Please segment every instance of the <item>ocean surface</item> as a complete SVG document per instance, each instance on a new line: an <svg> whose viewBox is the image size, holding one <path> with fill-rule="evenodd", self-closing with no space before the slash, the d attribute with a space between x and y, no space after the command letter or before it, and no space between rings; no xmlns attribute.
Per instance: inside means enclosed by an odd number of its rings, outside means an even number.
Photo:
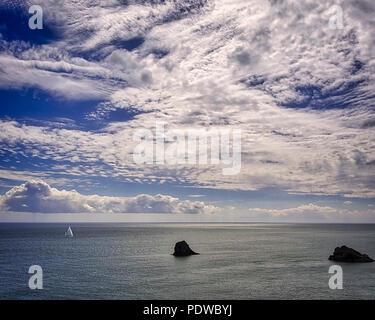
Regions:
<svg viewBox="0 0 375 320"><path fill-rule="evenodd" d="M336 246L346 245L375 258L375 225L315 224L257 224L225 225L128 224L71 224L75 237L70 239L64 237L68 224L5 224L0 224L0 299L375 299L375 263L355 264L341 263L343 270L343 290L329 290L328 282L330 275L327 270L333 263L327 259ZM31 265L40 265L43 270L43 290L31 290L28 286L29 277L28 270ZM178 259L171 255L175 242L186 239L192 249L201 254Z"/></svg>

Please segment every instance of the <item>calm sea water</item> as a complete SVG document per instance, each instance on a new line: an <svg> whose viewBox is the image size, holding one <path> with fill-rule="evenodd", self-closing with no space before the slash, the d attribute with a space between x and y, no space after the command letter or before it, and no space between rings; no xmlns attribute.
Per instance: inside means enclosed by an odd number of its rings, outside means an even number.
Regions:
<svg viewBox="0 0 375 320"><path fill-rule="evenodd" d="M375 225L287 225L265 224L237 225L143 225L121 224L71 224L75 237L71 239L63 237L68 225L64 224L0 224L0 299L7 299L375 299L375 263L361 264L341 264L344 272L344 290L331 290L328 286L328 269L333 263L326 260L336 246L346 245L375 257ZM28 285L28 267L35 264L43 267L44 290L29 290ZM171 255L175 242L185 239L194 250L202 254L185 258L176 258Z"/></svg>

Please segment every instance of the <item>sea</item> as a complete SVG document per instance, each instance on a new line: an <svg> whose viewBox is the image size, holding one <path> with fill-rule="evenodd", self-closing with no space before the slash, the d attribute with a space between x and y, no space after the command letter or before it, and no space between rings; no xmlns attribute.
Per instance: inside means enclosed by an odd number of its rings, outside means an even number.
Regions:
<svg viewBox="0 0 375 320"><path fill-rule="evenodd" d="M70 224L75 237L67 238L63 235L70 225L65 223L1 223L0 228L0 299L195 299L247 299L375 299L375 263L354 264L332 262L327 259L336 246L346 245L375 258L375 225L369 224L163 224L89 223ZM191 248L201 254L188 257L178 258L172 255L175 242L186 240ZM29 289L29 281L33 274L29 274L29 268L34 265L40 266L42 271L43 289ZM342 269L342 289L330 289L329 280L334 274L328 273L332 265L339 265Z"/></svg>

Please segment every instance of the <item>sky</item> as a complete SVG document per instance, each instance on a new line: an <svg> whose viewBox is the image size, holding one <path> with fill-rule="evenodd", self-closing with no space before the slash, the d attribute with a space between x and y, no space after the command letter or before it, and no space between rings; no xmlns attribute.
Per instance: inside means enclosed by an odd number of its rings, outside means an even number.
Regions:
<svg viewBox="0 0 375 320"><path fill-rule="evenodd" d="M242 222L249 221L284 222L375 222L375 2L371 0L322 1L272 0L87 0L77 1L39 0L38 4L42 10L42 29L31 29L28 22L35 12L28 13L33 2L16 0L0 2L0 221L147 221ZM223 173L224 163L138 163L133 159L140 142L134 138L143 129L156 135L155 126L164 123L167 130L181 130L188 133L197 130L241 131L240 172L229 175ZM174 145L171 139L166 145Z"/></svg>

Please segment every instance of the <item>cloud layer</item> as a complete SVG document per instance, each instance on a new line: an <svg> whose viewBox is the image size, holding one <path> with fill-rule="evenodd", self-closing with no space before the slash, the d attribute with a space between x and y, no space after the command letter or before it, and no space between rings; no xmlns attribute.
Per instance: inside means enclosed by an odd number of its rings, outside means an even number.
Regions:
<svg viewBox="0 0 375 320"><path fill-rule="evenodd" d="M70 191L56 189L51 187L46 182L34 180L12 188L2 196L0 196L0 211L23 212L50 213L176 213L189 214L212 213L220 209L216 207L199 201L182 201L172 196L159 194L155 195L141 194L133 198L113 197L93 195L83 195L74 190Z"/></svg>
<svg viewBox="0 0 375 320"><path fill-rule="evenodd" d="M249 211L249 216L259 221L308 222L359 222L357 221L371 222L375 222L375 211L370 209L366 210L352 210L319 205L312 203L308 203L294 208L278 209L250 208Z"/></svg>
<svg viewBox="0 0 375 320"><path fill-rule="evenodd" d="M158 219L166 219L166 221L194 222L198 221L215 222L303 222L375 222L375 210L370 206L364 210L345 208L339 208L311 203L302 204L296 207L284 208L250 208L246 211L233 207L221 207L201 201L180 200L174 196L158 194L154 195L142 194L132 197L116 197L93 195L84 195L74 190L59 190L50 186L41 180L32 180L12 188L0 198L0 210L3 220L5 216L12 221L11 216L17 213L31 213L44 214L48 213L57 216L64 221L64 216L74 219L71 214L84 215L86 220L89 214L92 220L107 214L107 219L121 219L118 214L131 217L131 221L138 221L134 214L139 215L140 221L156 221L149 214L155 215L160 214L169 214L163 218L159 215ZM347 207L353 205L346 200L342 205ZM30 217L24 216L27 221ZM44 219L39 215L39 219Z"/></svg>

